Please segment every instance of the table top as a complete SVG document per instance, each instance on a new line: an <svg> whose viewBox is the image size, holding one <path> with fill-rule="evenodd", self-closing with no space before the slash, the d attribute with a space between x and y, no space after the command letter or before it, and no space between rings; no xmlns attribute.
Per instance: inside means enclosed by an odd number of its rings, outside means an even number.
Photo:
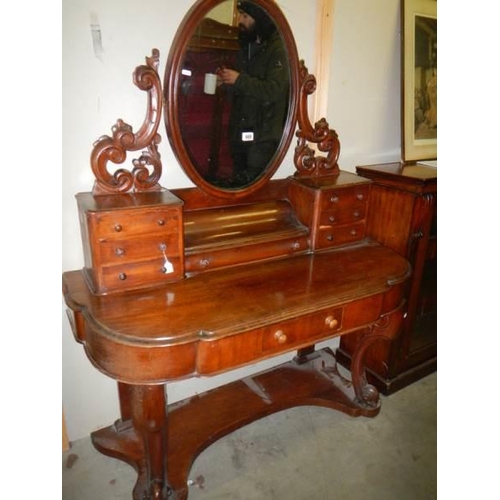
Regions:
<svg viewBox="0 0 500 500"><path fill-rule="evenodd" d="M304 314L333 303L341 304L387 290L388 279L397 282L408 274L408 263L389 249L377 244L371 244L265 262L255 263L202 274L155 288L103 296L93 295L88 289L80 270L63 273L63 291L70 309L82 309L87 319L91 319L104 335L111 335L129 343L170 345L192 341L208 334L213 338L218 338Z"/></svg>
<svg viewBox="0 0 500 500"><path fill-rule="evenodd" d="M393 251L374 242L367 242L358 245L322 252L243 265L200 274L155 288L98 296L90 293L81 270L63 273L63 291L66 303L74 315L73 328L76 339L86 345L87 354L97 367L118 380L122 369L128 373L122 378L129 381L134 374L127 364L141 363L141 381L172 376L191 371L196 363L198 344L236 338L241 334L308 315L330 306L342 305L387 292L395 285L404 281L410 275L410 265L405 259ZM161 365L161 356L154 360L158 365L156 370L151 363L144 372L144 356L151 357L153 352L168 355L162 362L174 364L166 371Z"/></svg>

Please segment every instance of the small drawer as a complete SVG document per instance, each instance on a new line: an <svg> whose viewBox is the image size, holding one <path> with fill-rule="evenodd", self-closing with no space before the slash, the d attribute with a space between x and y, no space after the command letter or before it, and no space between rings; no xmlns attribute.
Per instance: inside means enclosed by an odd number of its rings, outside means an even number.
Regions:
<svg viewBox="0 0 500 500"><path fill-rule="evenodd" d="M327 338L330 333L332 337L342 330L343 308L339 307L329 310L325 310L300 319L287 321L274 326L265 328L262 337L262 351L283 351L304 345L319 338Z"/></svg>
<svg viewBox="0 0 500 500"><path fill-rule="evenodd" d="M320 214L320 226L347 224L358 222L364 220L366 215L366 204L365 203L350 207L351 206L336 210L325 211Z"/></svg>
<svg viewBox="0 0 500 500"><path fill-rule="evenodd" d="M365 222L363 222L342 226L321 226L317 234L317 248L325 248L352 243L363 240L365 236Z"/></svg>
<svg viewBox="0 0 500 500"><path fill-rule="evenodd" d="M183 277L183 267L180 257L169 257L169 260L173 267L172 272L166 272L164 265L164 259L156 259L142 262L105 267L102 268L103 282L103 287L112 291L138 288L155 284L167 283L171 281L179 279Z"/></svg>
<svg viewBox="0 0 500 500"><path fill-rule="evenodd" d="M92 218L98 238L103 239L113 238L122 239L145 234L179 232L179 228L181 219L181 214L179 210L174 208L164 209L123 210L95 213Z"/></svg>
<svg viewBox="0 0 500 500"><path fill-rule="evenodd" d="M365 185L361 186L356 186L347 188L327 190L323 191L321 195L321 210L337 210L338 208L357 207L365 205L368 199L369 193L369 186Z"/></svg>
<svg viewBox="0 0 500 500"><path fill-rule="evenodd" d="M99 241L99 247L102 265L121 264L161 258L166 254L168 258L180 255L179 240L179 235L175 233L158 235L153 238L133 238L121 240L111 238Z"/></svg>

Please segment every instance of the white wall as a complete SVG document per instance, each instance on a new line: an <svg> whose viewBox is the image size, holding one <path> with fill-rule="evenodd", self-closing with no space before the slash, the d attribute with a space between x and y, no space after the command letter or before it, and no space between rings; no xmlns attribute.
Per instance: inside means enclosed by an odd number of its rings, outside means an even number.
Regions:
<svg viewBox="0 0 500 500"><path fill-rule="evenodd" d="M78 192L92 190L93 180L89 159L93 141L102 135L109 134L117 119L121 118L137 130L145 116L145 95L133 85L131 76L134 68L142 63L153 47L160 49L160 74L163 78L165 62L175 30L194 0L176 0L175 4L166 0L63 0L63 74L62 193L62 271L80 269L83 263L78 217L74 195ZM328 108L323 115L339 135L341 142L340 167L353 172L356 165L384 161L399 160L400 146L399 103L399 0L335 0L332 58ZM62 382L63 402L70 441L82 438L97 428L111 424L119 415L115 383L96 370L87 359L81 346L74 341L65 313L65 307L61 300L62 326ZM314 3L301 0L279 0L279 4L288 19L295 36L300 58L304 59L310 71L315 69L316 12L312 9ZM228 374L208 379L187 380L169 385L169 401L173 402L209 388L289 359L291 354ZM183 187L192 185L176 162L162 126L160 131L163 140L160 146L164 172L160 183L165 187ZM293 172L290 151L277 175L284 178ZM93 49L91 25L101 33L102 51ZM320 117L310 117L314 123Z"/></svg>

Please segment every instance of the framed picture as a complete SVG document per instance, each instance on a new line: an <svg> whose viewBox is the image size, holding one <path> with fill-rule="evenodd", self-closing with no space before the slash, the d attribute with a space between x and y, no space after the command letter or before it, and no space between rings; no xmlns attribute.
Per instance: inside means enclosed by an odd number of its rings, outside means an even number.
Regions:
<svg viewBox="0 0 500 500"><path fill-rule="evenodd" d="M437 159L437 0L401 0L402 22L402 157L403 163L412 163L419 161Z"/></svg>

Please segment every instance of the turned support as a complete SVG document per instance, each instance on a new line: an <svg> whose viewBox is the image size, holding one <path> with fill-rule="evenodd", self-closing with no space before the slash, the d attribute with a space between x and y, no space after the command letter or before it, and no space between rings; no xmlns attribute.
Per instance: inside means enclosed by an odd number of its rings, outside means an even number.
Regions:
<svg viewBox="0 0 500 500"><path fill-rule="evenodd" d="M120 395L129 393L130 397L129 403L121 401L122 414L130 409L132 414L132 424L138 435L142 438L144 450L145 481L140 483L144 490L140 496L141 500L170 500L175 498L174 493L168 484L167 465L167 444L168 438L167 415L165 389L163 385L140 386L130 386L127 390L120 384Z"/></svg>

